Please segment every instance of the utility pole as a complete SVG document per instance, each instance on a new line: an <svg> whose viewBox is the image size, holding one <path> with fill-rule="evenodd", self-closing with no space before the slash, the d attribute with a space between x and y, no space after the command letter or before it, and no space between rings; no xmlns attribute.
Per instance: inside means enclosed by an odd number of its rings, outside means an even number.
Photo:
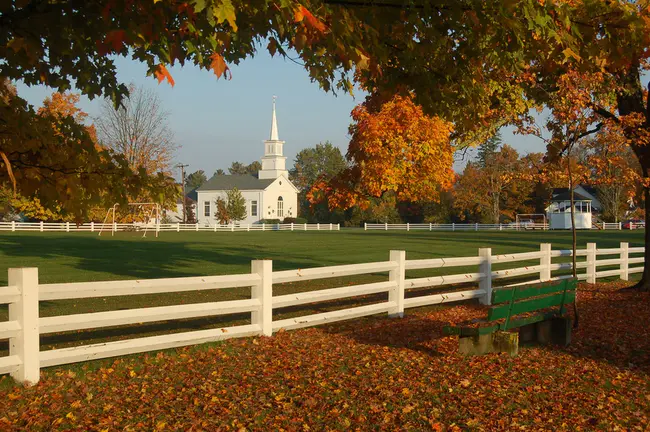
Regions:
<svg viewBox="0 0 650 432"><path fill-rule="evenodd" d="M180 163L175 166L176 167L181 169L182 194L182 198L183 218L183 222L185 225L186 221L186 214L187 216L186 208L186 204L185 177L185 173L184 169L190 165Z"/></svg>

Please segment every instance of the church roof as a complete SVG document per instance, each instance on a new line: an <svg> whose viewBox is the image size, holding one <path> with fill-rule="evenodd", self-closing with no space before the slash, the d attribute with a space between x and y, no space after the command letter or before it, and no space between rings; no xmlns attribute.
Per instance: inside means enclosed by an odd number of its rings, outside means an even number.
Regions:
<svg viewBox="0 0 650 432"><path fill-rule="evenodd" d="M229 190L236 188L240 190L263 190L277 179L260 179L251 175L215 175L209 180L197 189L197 191Z"/></svg>

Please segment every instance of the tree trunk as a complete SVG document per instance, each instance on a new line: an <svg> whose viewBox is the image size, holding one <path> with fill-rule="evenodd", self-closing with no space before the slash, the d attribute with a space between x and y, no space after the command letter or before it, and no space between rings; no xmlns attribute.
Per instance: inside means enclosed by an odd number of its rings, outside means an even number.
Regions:
<svg viewBox="0 0 650 432"><path fill-rule="evenodd" d="M644 270L640 281L632 287L643 291L650 291L650 267L647 260L650 255L650 232L644 225L644 258L645 256L644 265ZM645 215L645 221L647 222L650 218L650 196L650 188L644 185ZM644 184L647 184L648 176L648 168L642 167Z"/></svg>
<svg viewBox="0 0 650 432"><path fill-rule="evenodd" d="M650 167L650 149L644 137L650 129L650 100L646 100L647 104L644 104L643 89L640 78L640 65L632 65L627 72L618 77L625 89L617 95L618 113L622 116L633 114L642 114L646 121L637 127L624 127L624 135L630 141L630 146L638 160L642 169L644 185L645 213L646 222L650 216L649 207L650 191L647 186L648 174ZM632 287L644 291L650 291L650 268L647 260L650 255L650 235L646 228L644 239L644 248L645 252L644 269L641 280Z"/></svg>

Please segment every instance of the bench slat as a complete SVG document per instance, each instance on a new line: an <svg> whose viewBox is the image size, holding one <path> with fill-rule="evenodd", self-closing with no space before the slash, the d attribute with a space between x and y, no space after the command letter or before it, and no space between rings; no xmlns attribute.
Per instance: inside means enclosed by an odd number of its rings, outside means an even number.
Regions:
<svg viewBox="0 0 650 432"><path fill-rule="evenodd" d="M562 292L554 294L549 296L527 300L520 301L513 304L511 309L509 304L507 303L494 307L488 311L488 321L490 321L505 318L510 314L512 316L524 313L531 312L549 307L558 306L563 303L566 304L574 303L576 296L576 292L567 290L566 294Z"/></svg>
<svg viewBox="0 0 650 432"><path fill-rule="evenodd" d="M495 288L492 293L492 304L505 303L509 303L511 299L513 290L516 290L514 299L515 301L532 297L550 294L558 292L563 292L564 290L571 291L575 290L577 286L577 281L570 279L553 282L544 282L528 286Z"/></svg>

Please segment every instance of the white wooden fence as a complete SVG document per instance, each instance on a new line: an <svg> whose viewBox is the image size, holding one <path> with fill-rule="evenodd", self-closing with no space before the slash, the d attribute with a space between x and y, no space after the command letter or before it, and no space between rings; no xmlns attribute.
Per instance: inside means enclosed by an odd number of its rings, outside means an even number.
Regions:
<svg viewBox="0 0 650 432"><path fill-rule="evenodd" d="M418 230L431 231L499 231L542 230L546 230L550 229L549 223L536 223L526 222L524 223L494 224L464 223L438 224L439 223L417 223L413 224L409 223L396 224L380 223L364 223L364 230L381 230L385 231L392 230L399 230L414 231ZM616 223L600 223L594 224L594 227L603 230L622 230L622 222ZM631 223L630 229L640 228L644 227L644 225Z"/></svg>
<svg viewBox="0 0 650 432"><path fill-rule="evenodd" d="M550 244L540 244L540 251L493 255L490 248L479 249L478 256L406 260L406 251L391 251L387 261L294 270L273 271L271 260L253 260L250 273L232 275L142 280L48 284L39 284L37 268L9 269L8 286L0 288L0 304L9 304L9 320L0 324L0 339L9 339L9 355L0 359L0 374L8 373L20 382L34 383L39 380L40 368L90 360L197 344L230 338L258 335L270 336L279 329L294 329L382 313L401 317L406 308L452 302L476 298L483 304L490 303L493 282L525 276L536 281L559 280L570 276L552 273L571 269L571 262L553 263L554 258L572 256L571 250L552 250ZM251 324L156 336L40 351L39 335L61 332L171 320L233 314L251 312ZM39 301L45 301L222 289L251 286L250 299L132 309L39 318ZM577 264L580 279L593 283L599 278L617 276L626 281L631 273L643 272L644 247L631 247L625 242L617 248L598 249L595 243L588 243L586 249L577 250L577 257L586 257ZM379 303L285 319L273 320L273 309L388 292L388 299ZM389 273L385 281L273 296L273 284L349 276L383 272ZM406 271L426 269L443 269L468 266L477 268L474 272L415 278L406 278ZM406 296L407 291L419 288L449 286L474 282L478 287L453 287L446 292L416 296ZM494 269L495 265L533 260L537 264L505 269Z"/></svg>
<svg viewBox="0 0 650 432"><path fill-rule="evenodd" d="M0 222L0 231L12 231L69 232L113 232L142 230L146 229L155 232L174 231L178 232L185 231L211 231L216 232L228 231L232 232L249 231L327 231L340 230L340 224L323 223L311 224L231 224L227 225L211 224L186 224L176 223L172 224L140 223L109 223L105 224L92 222L79 225L68 222L57 223L39 222Z"/></svg>
<svg viewBox="0 0 650 432"><path fill-rule="evenodd" d="M521 223L499 224L458 223L443 224L433 223L405 223L399 224L377 223L364 223L364 230L404 230L409 231L413 230L426 231L481 231L534 230L545 230L549 229L548 223Z"/></svg>

